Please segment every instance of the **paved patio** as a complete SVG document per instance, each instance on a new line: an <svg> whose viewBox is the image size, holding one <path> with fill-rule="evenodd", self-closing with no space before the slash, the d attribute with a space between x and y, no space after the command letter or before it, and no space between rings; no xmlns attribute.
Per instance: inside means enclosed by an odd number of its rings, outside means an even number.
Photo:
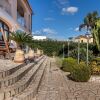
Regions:
<svg viewBox="0 0 100 100"><path fill-rule="evenodd" d="M91 78L89 82L82 82L84 83L78 82L74 82L70 80L66 77L65 73L64 73L56 66L55 61L54 59L51 59L51 63L50 65L46 67L44 76L43 77L42 81L39 87L38 93L37 96L32 100L100 100L100 81L98 81L100 78L98 77L97 79L93 77Z"/></svg>

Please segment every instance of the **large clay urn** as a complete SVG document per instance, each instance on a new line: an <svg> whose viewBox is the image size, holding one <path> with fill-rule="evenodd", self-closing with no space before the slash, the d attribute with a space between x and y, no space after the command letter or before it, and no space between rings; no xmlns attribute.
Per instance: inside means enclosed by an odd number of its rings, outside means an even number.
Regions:
<svg viewBox="0 0 100 100"><path fill-rule="evenodd" d="M28 58L31 59L35 58L34 57L34 50L30 49L28 54Z"/></svg>
<svg viewBox="0 0 100 100"><path fill-rule="evenodd" d="M41 54L40 50L38 48L37 50L37 56L39 57Z"/></svg>
<svg viewBox="0 0 100 100"><path fill-rule="evenodd" d="M15 53L14 62L17 63L24 63L25 59L24 51L20 49L17 49Z"/></svg>
<svg viewBox="0 0 100 100"><path fill-rule="evenodd" d="M43 50L41 50L41 55L43 55Z"/></svg>

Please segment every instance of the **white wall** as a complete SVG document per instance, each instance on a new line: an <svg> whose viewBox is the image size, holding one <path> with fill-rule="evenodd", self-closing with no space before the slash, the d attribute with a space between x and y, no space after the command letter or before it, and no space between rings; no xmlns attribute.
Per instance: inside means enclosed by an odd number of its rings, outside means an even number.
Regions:
<svg viewBox="0 0 100 100"><path fill-rule="evenodd" d="M33 36L33 39L36 40L46 40L48 38L45 36Z"/></svg>

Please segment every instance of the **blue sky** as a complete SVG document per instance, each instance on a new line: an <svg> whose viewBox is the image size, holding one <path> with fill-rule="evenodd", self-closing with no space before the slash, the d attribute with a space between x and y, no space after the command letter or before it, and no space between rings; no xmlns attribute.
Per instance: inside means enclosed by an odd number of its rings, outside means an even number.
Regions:
<svg viewBox="0 0 100 100"><path fill-rule="evenodd" d="M30 3L34 13L33 18L32 24L32 28L33 34L45 35L50 38L61 40L65 40L69 37L73 37L77 36L81 34L85 34L85 32L84 31L78 32L78 27L82 22L84 18L84 17L88 12L97 11L100 13L100 0L29 0Z"/></svg>

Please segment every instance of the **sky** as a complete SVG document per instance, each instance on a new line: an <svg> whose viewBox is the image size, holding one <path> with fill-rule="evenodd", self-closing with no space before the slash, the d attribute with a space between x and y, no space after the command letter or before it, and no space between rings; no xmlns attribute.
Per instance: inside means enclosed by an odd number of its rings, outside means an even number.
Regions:
<svg viewBox="0 0 100 100"><path fill-rule="evenodd" d="M29 2L33 10L32 23L32 31L33 35L44 35L50 38L58 40L66 40L70 37L75 37L82 34L83 36L85 33L85 31L78 31L78 28L81 23L83 23L83 20L84 18L89 12L98 11L99 15L100 13L100 0L29 0Z"/></svg>

